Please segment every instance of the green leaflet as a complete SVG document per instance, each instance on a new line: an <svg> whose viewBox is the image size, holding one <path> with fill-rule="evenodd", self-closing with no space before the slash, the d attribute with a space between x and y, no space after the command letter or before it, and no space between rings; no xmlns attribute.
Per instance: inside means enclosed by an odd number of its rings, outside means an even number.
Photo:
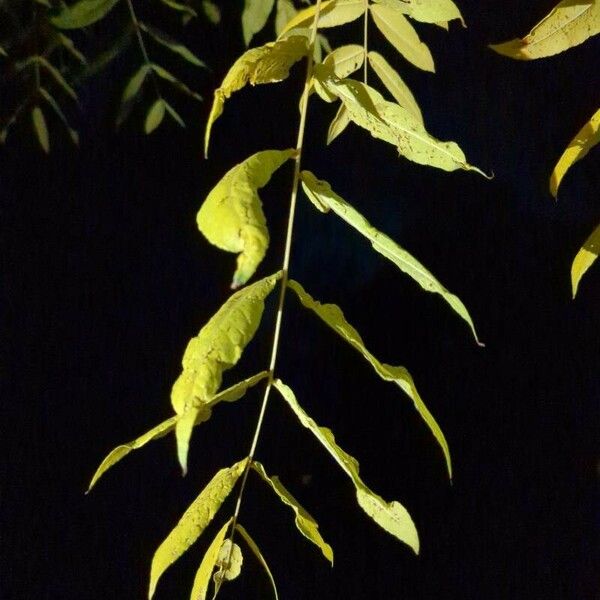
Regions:
<svg viewBox="0 0 600 600"><path fill-rule="evenodd" d="M274 0L245 0L244 7L242 14L242 28L245 45L248 46L253 36L263 29L273 8Z"/></svg>
<svg viewBox="0 0 600 600"><path fill-rule="evenodd" d="M301 178L304 190L313 203L317 202L322 206L332 210L347 223L358 231L370 241L374 249L395 264L398 268L417 282L424 290L441 295L453 309L470 327L476 342L480 345L471 316L462 301L455 295L446 290L430 271L425 268L420 262L390 238L372 226L364 217L342 198L332 190L329 183L318 179L309 171L302 171Z"/></svg>
<svg viewBox="0 0 600 600"><path fill-rule="evenodd" d="M586 272L596 260L600 252L600 225L598 225L584 244L575 257L571 269L572 294L574 299L577 293L580 280Z"/></svg>
<svg viewBox="0 0 600 600"><path fill-rule="evenodd" d="M402 13L388 6L380 4L372 4L369 8L376 26L391 44L410 62L417 67L423 70L433 72L435 71L434 62L431 53L428 48L420 39L417 33L413 27Z"/></svg>
<svg viewBox="0 0 600 600"><path fill-rule="evenodd" d="M152 561L149 591L149 599L153 597L158 582L163 573L195 542L212 520L224 501L228 496L246 467L247 458L227 468L219 470L200 494L187 509L175 527L169 534L156 551ZM221 544L217 544L217 555Z"/></svg>
<svg viewBox="0 0 600 600"><path fill-rule="evenodd" d="M170 83L180 91L193 98L199 101L202 101L202 96L192 90L168 71L161 66L157 64L152 64L151 67L152 71L157 75Z"/></svg>
<svg viewBox="0 0 600 600"><path fill-rule="evenodd" d="M93 476L86 493L89 493L103 474L110 468L131 452L144 446L151 441L161 438L175 429L176 425L180 419L180 415L175 415L131 442L118 446L107 455L98 468ZM235 402L244 396L248 389L254 386L268 376L268 371L263 371L234 385L215 395L208 401L199 405L194 425L199 425L210 418L212 409L221 402Z"/></svg>
<svg viewBox="0 0 600 600"><path fill-rule="evenodd" d="M181 417L176 427L179 462L185 475L187 468L187 458L190 435L195 422L206 412L208 403L220 387L223 372L236 364L240 358L245 347L252 339L260 323L266 298L273 289L281 274L277 273L256 282L234 293L202 329L198 335L190 340L184 354L182 362L183 370L173 386L171 394L171 402L176 413Z"/></svg>
<svg viewBox="0 0 600 600"><path fill-rule="evenodd" d="M558 188L564 176L573 164L585 156L596 144L600 143L600 109L598 109L591 118L580 130L563 153L555 166L550 179L550 192L556 199L558 191Z"/></svg>
<svg viewBox="0 0 600 600"><path fill-rule="evenodd" d="M175 39L158 29L145 23L141 22L139 24L140 28L153 38L157 43L177 54L191 64L195 66L206 68L206 64L192 53L188 48Z"/></svg>
<svg viewBox="0 0 600 600"><path fill-rule="evenodd" d="M46 121L43 112L39 106L34 106L31 113L33 126L38 142L45 153L49 153L50 149L49 136Z"/></svg>
<svg viewBox="0 0 600 600"><path fill-rule="evenodd" d="M364 14L366 8L366 4L365 0L326 0L321 3L318 24L319 29L339 26L354 21ZM312 23L316 14L317 4L298 12L285 26L279 35L283 35L292 29L309 27Z"/></svg>
<svg viewBox="0 0 600 600"><path fill-rule="evenodd" d="M177 12L182 13L186 17L193 18L198 16L196 11L187 4L181 3L174 0L160 0L162 4Z"/></svg>
<svg viewBox="0 0 600 600"><path fill-rule="evenodd" d="M312 418L300 407L292 390L279 380L275 380L274 385L299 419L302 425L310 430L352 480L356 489L358 504L376 523L389 533L412 548L415 553L419 554L419 543L418 532L408 512L398 501L386 502L366 486L359 476L359 465L356 459L347 453L338 446L330 429L318 426Z"/></svg>
<svg viewBox="0 0 600 600"><path fill-rule="evenodd" d="M441 448L444 454L449 475L452 479L452 465L448 445L441 429L421 398L410 374L403 366L393 366L382 363L367 350L359 333L347 322L341 309L336 304L322 304L312 298L299 283L293 280L289 280L288 285L297 295L303 305L311 310L348 343L362 354L365 359L371 364L376 372L382 379L395 383L411 398L418 412L430 429Z"/></svg>
<svg viewBox="0 0 600 600"><path fill-rule="evenodd" d="M314 519L297 501L276 476L269 477L261 463L253 461L252 466L265 482L267 482L279 497L282 502L292 508L295 514L295 522L296 526L302 535L319 547L325 558L333 565L333 552L331 546L324 541L318 529L318 525Z"/></svg>
<svg viewBox="0 0 600 600"><path fill-rule="evenodd" d="M218 5L210 0L202 0L202 9L205 15L210 22L214 25L220 24L221 18L221 11Z"/></svg>
<svg viewBox="0 0 600 600"><path fill-rule="evenodd" d="M59 32L57 35L57 39L64 48L79 62L84 65L87 64L87 60L85 57L78 49L70 38L64 34Z"/></svg>
<svg viewBox="0 0 600 600"><path fill-rule="evenodd" d="M73 99L77 101L77 95L75 91L69 83L65 79L58 69L43 56L36 55L30 57L16 66L17 70L21 70L31 65L37 65L46 71L63 90L68 95Z"/></svg>
<svg viewBox="0 0 600 600"><path fill-rule="evenodd" d="M40 95L42 96L51 107L64 125L72 141L75 145L79 145L79 136L76 130L71 128L65 115L60 106L56 100L44 87L40 87L39 90Z"/></svg>
<svg viewBox="0 0 600 600"><path fill-rule="evenodd" d="M162 98L158 98L151 106L147 114L145 121L144 129L146 134L150 134L162 123L165 113L166 108L165 103Z"/></svg>
<svg viewBox="0 0 600 600"><path fill-rule="evenodd" d="M364 48L356 44L342 46L337 48L328 54L322 64L316 64L313 71L322 73L321 77L313 77L311 84L322 99L328 102L333 102L337 97L321 85L320 81L332 75L339 78L344 78L353 73L361 67L364 61Z"/></svg>
<svg viewBox="0 0 600 600"><path fill-rule="evenodd" d="M210 243L225 251L238 253L237 266L231 287L235 289L246 283L254 273L265 255L269 242L269 234L260 198L257 191L268 183L272 175L282 164L295 155L295 149L285 150L265 150L257 153L230 169L209 194L197 214L197 226Z"/></svg>
<svg viewBox="0 0 600 600"><path fill-rule="evenodd" d="M166 110L173 119L180 127L184 128L186 127L185 123L182 118L176 110L167 102L163 100L165 107Z"/></svg>
<svg viewBox="0 0 600 600"><path fill-rule="evenodd" d="M126 120L132 109L135 100L151 70L149 66L145 64L141 66L129 80L122 94L121 101L116 123L118 127Z"/></svg>
<svg viewBox="0 0 600 600"><path fill-rule="evenodd" d="M51 23L56 27L60 29L76 29L86 27L95 23L105 17L112 9L117 4L119 0L81 0L70 6L62 4L58 13L50 18Z"/></svg>
<svg viewBox="0 0 600 600"><path fill-rule="evenodd" d="M381 4L399 11L417 21L439 25L451 20L458 19L465 25L460 11L456 5L452 0L374 0L377 4Z"/></svg>
<svg viewBox="0 0 600 600"><path fill-rule="evenodd" d="M245 541L266 572L273 588L275 600L278 600L278 593L274 578L267 563L262 554L258 546L246 530L241 524L237 523L236 526L236 530L238 530Z"/></svg>
<svg viewBox="0 0 600 600"><path fill-rule="evenodd" d="M515 39L502 43L489 46L500 54L516 59L525 60L539 59L557 54L582 43L592 36L600 33L600 2L596 0L563 0L527 34L523 39Z"/></svg>
<svg viewBox="0 0 600 600"><path fill-rule="evenodd" d="M308 40L303 36L291 36L285 39L248 50L235 62L226 75L221 85L214 93L214 99L205 130L205 156L207 156L211 130L214 123L223 112L225 100L248 84L253 85L278 82L286 78L292 65L308 54L309 46Z"/></svg>

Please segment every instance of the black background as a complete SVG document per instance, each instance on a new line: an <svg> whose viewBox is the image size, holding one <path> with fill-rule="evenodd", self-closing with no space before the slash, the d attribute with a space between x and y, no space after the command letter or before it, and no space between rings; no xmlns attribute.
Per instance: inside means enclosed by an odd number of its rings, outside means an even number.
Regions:
<svg viewBox="0 0 600 600"><path fill-rule="evenodd" d="M361 130L351 129L326 149L325 129L336 108L311 101L303 166L329 181L339 193L426 264L469 307L487 348L478 348L464 325L439 297L425 294L335 217L320 215L302 198L299 208L291 272L317 299L339 303L376 357L408 368L448 438L456 470L453 485L448 483L440 450L409 402L393 385L379 380L363 359L288 297L278 371L317 421L334 429L340 445L359 459L364 481L388 500L398 499L409 509L419 529L422 548L419 558L372 523L356 505L352 484L275 396L269 408L257 458L279 476L317 520L335 552L334 570L295 530L291 513L252 476L240 518L263 549L279 584L281 598L516 599L598 599L598 436L600 280L596 266L584 277L577 300L570 299L569 269L572 258L598 221L599 157L597 148L567 175L556 205L547 192L547 178L560 152L598 106L598 38L555 58L520 64L495 54L485 45L523 34L552 7L553 1L463 2L459 3L469 28L418 28L436 58L436 76L409 67L371 27L371 42L399 68L420 102L429 131L438 138L458 140L471 163L496 174L492 182L467 172L446 173L411 164ZM215 411L212 420L194 432L188 477L180 478L171 437L152 443L117 465L88 497L83 495L91 473L109 449L140 434L170 415L169 394L185 345L227 297L235 258L208 245L195 228L195 214L206 194L227 169L257 150L294 145L302 67L296 67L286 83L245 90L230 100L214 129L210 160L201 159L202 134L210 101L198 105L175 95L173 101L190 125L185 131L168 122L148 139L141 132L142 106L120 134L111 127L120 90L139 59L136 47L81 92L79 152L51 126L53 151L47 158L36 149L26 123L0 152L2 223L2 309L6 325L2 405L2 599L145 598L152 553L215 471L241 458L248 449L259 406L259 391ZM208 98L242 48L237 12L231 10L219 30L193 22L182 37L214 69L207 74L163 60ZM292 165L280 170L262 196L273 240L260 277L279 268ZM199 543L166 573L159 586L156 599L188 598L194 572L209 541L233 507L228 504ZM255 372L267 364L273 318L271 302L260 331L226 384ZM222 598L267 598L269 585L249 555L241 578L223 589ZM359 23L330 36L335 43L360 40ZM145 15L168 29L165 13Z"/></svg>

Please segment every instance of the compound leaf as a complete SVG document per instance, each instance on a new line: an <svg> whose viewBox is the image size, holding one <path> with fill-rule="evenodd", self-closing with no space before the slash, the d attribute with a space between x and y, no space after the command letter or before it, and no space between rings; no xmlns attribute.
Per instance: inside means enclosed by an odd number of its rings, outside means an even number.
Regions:
<svg viewBox="0 0 600 600"><path fill-rule="evenodd" d="M392 382L399 386L412 400L418 412L434 435L444 454L450 479L452 476L452 465L448 445L441 429L421 398L410 374L403 366L393 366L382 363L367 350L359 333L347 322L341 309L336 304L322 304L311 297L298 282L291 280L287 284L296 294L304 306L312 311L348 343L359 352L371 364L375 371L383 380Z"/></svg>
<svg viewBox="0 0 600 600"><path fill-rule="evenodd" d="M286 150L267 150L256 153L232 168L211 191L202 205L197 215L198 228L210 243L225 251L238 253L237 266L231 287L235 289L246 283L254 273L265 255L270 240L261 201L257 191L268 183L272 175L282 164L295 155L295 149Z"/></svg>
<svg viewBox="0 0 600 600"><path fill-rule="evenodd" d="M326 0L321 2L318 23L318 28L327 28L339 26L353 21L359 18L365 12L366 4L364 0ZM279 35L283 35L289 31L296 28L306 28L311 26L316 15L317 5L315 4L297 13L283 28Z"/></svg>
<svg viewBox="0 0 600 600"><path fill-rule="evenodd" d="M359 465L357 460L339 447L331 430L327 428L318 426L314 420L300 407L292 390L280 380L275 380L274 385L299 419L302 425L310 430L352 480L356 490L358 504L376 523L389 533L412 548L415 553L419 553L419 540L416 528L409 513L399 502L395 501L388 503L368 488L361 479L359 475Z"/></svg>
<svg viewBox="0 0 600 600"><path fill-rule="evenodd" d="M374 0L377 4L382 4L399 11L417 21L434 24L442 26L445 24L447 29L447 21L458 19L465 25L459 9L452 0Z"/></svg>
<svg viewBox="0 0 600 600"><path fill-rule="evenodd" d="M117 4L119 0L80 0L69 7L62 2L58 13L50 17L51 24L60 29L76 29L86 27L95 23L105 17L112 9Z"/></svg>
<svg viewBox="0 0 600 600"><path fill-rule="evenodd" d="M32 116L32 121L35 134L40 145L44 152L49 153L50 149L49 135L46 120L41 108L39 106L35 106L32 110L31 114Z"/></svg>
<svg viewBox="0 0 600 600"><path fill-rule="evenodd" d="M302 535L319 547L325 558L333 565L333 552L331 546L325 542L319 531L319 527L314 518L305 510L285 487L277 476L268 477L263 465L259 462L253 461L252 466L265 482L267 482L275 492L283 503L292 508L295 514L295 522L296 526Z"/></svg>
<svg viewBox="0 0 600 600"><path fill-rule="evenodd" d="M583 276L596 260L600 251L600 225L598 225L576 255L571 268L571 277L573 298L575 299L580 281Z"/></svg>
<svg viewBox="0 0 600 600"><path fill-rule="evenodd" d="M242 14L242 28L245 45L248 46L253 36L263 29L273 8L274 0L245 0L244 8Z"/></svg>

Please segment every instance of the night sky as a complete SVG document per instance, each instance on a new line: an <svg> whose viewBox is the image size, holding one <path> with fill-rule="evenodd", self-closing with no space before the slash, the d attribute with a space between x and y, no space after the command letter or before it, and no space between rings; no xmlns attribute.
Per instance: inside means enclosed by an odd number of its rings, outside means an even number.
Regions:
<svg viewBox="0 0 600 600"><path fill-rule="evenodd" d="M555 204L548 192L548 177L563 148L598 107L600 36L561 56L522 64L491 52L486 45L525 34L555 3L549 0L484 2L460 1L468 28L417 27L436 59L437 75L418 71L400 58L372 27L370 42L398 68L421 104L428 131L440 139L458 141L471 163L496 176L490 181L468 172L445 173L398 158L395 149L352 126L327 149L324 137L336 107L311 99L303 167L311 170L415 256L468 305L486 348L477 347L465 325L438 296L427 294L333 215L322 215L301 197L290 274L320 301L338 303L379 360L407 367L449 441L456 476L450 485L439 448L407 398L393 384L380 381L364 359L288 295L277 372L319 424L332 428L340 445L359 460L364 481L387 500L398 499L412 514L421 535L420 557L372 523L356 505L352 483L274 394L256 457L278 476L316 519L335 553L334 569L295 528L292 513L251 473L240 520L260 545L278 583L281 599L518 600L599 598L599 530L600 268L596 264L583 279L576 301L571 300L569 273L572 258L599 221L600 149L595 149L566 176ZM49 157L37 149L27 124L16 129L0 152L3 366L0 596L5 600L145 599L152 554L215 471L244 457L250 444L261 396L258 387L237 404L218 406L211 420L194 431L188 477L181 478L172 437L153 442L112 469L89 496L83 495L92 472L110 449L135 437L171 415L169 396L186 343L226 300L236 258L209 245L196 229L195 215L206 194L229 168L258 150L294 146L303 68L297 65L286 83L244 90L231 99L214 127L210 160L202 159L202 137L212 92L243 47L238 15L231 12L219 28L192 22L180 37L213 69L205 73L153 52L207 99L202 105L175 94L168 95L189 124L184 131L168 120L150 138L141 129L151 90L119 133L112 126L121 88L140 60L135 46L81 90L81 109L71 114L83 141L76 151L54 122ZM262 196L273 240L257 277L280 268L292 163L278 171ZM196 569L210 540L234 508L228 503L199 542L162 577L155 600L188 598ZM267 367L275 308L270 300L260 330L236 368L224 377L227 385ZM221 590L222 599L270 598L267 579L248 552L241 577ZM361 23L329 35L334 45L361 41ZM181 30L161 12L144 16L173 33ZM271 39L267 30L255 43Z"/></svg>

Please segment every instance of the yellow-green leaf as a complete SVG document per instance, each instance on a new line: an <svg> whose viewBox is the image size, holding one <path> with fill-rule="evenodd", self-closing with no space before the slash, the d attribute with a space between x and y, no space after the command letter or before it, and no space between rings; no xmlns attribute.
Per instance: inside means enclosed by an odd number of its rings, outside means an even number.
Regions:
<svg viewBox="0 0 600 600"><path fill-rule="evenodd" d="M371 364L375 371L383 380L392 382L399 386L412 400L417 411L430 429L441 448L443 452L450 478L452 477L452 465L448 445L441 429L421 398L417 390L411 375L403 366L393 366L382 363L367 350L359 333L347 322L341 309L336 304L322 304L311 297L298 282L291 280L287 284L297 295L303 305L312 311L354 348Z"/></svg>
<svg viewBox="0 0 600 600"><path fill-rule="evenodd" d="M205 15L210 22L215 25L220 23L221 19L221 11L219 7L216 3L211 0L202 0L202 9Z"/></svg>
<svg viewBox="0 0 600 600"><path fill-rule="evenodd" d="M384 85L394 98L398 104L408 110L419 122L423 124L423 119L421 111L411 91L399 75L380 53L369 51L368 55L369 63Z"/></svg>
<svg viewBox="0 0 600 600"><path fill-rule="evenodd" d="M594 146L600 142L600 109L598 109L588 122L583 126L561 156L553 170L550 180L550 192L556 199L558 191L558 188L564 176L573 164L585 156Z"/></svg>
<svg viewBox="0 0 600 600"><path fill-rule="evenodd" d="M437 280L433 274L414 257L386 235L375 228L368 222L366 218L332 190L328 182L317 179L314 174L309 171L302 171L301 176L303 188L311 200L331 210L370 241L374 249L393 263L403 272L412 278L426 291L439 294L469 326L475 339L479 343L472 319L467 309L461 300L455 295L451 293Z"/></svg>
<svg viewBox="0 0 600 600"><path fill-rule="evenodd" d="M153 38L157 43L177 54L191 64L200 67L206 68L206 64L192 53L187 47L175 39L158 29L145 23L141 22L139 24L140 28Z"/></svg>
<svg viewBox="0 0 600 600"><path fill-rule="evenodd" d="M522 39L517 39L489 46L494 50L502 55L521 60L531 60L551 56L569 49L582 43L592 36L600 33L600 2L596 0L563 0Z"/></svg>
<svg viewBox="0 0 600 600"><path fill-rule="evenodd" d="M319 547L325 558L333 565L333 552L331 546L325 542L320 533L318 524L312 516L307 512L284 486L277 476L269 477L261 463L253 461L252 466L265 482L267 482L275 492L283 503L292 508L295 514L295 522L296 526L302 535Z"/></svg>
<svg viewBox="0 0 600 600"><path fill-rule="evenodd" d="M340 103L338 111L329 126L327 138L327 144L330 144L344 131L351 121L349 114L344 104Z"/></svg>
<svg viewBox="0 0 600 600"><path fill-rule="evenodd" d="M442 22L458 19L465 24L460 11L452 0L374 0L377 4L382 4L399 11L417 21L439 25Z"/></svg>
<svg viewBox="0 0 600 600"><path fill-rule="evenodd" d="M178 421L176 430L178 446L178 458L185 474L187 467L187 455L191 430L198 417L202 417L209 403L220 387L223 372L236 364L240 358L245 347L252 339L260 323L266 298L273 289L281 274L277 273L256 282L234 293L202 329L197 337L190 339L182 360L183 370L173 386L171 394L172 407L179 416L191 413L183 420Z"/></svg>
<svg viewBox="0 0 600 600"><path fill-rule="evenodd" d="M357 44L351 44L339 47L335 49L327 55L323 62L323 64L331 68L336 76L340 78L348 77L362 66L364 59L364 47Z"/></svg>
<svg viewBox="0 0 600 600"><path fill-rule="evenodd" d="M148 111L145 121L144 129L146 134L150 134L162 123L165 113L165 104L161 97L153 103Z"/></svg>
<svg viewBox="0 0 600 600"><path fill-rule="evenodd" d="M156 551L152 561L149 591L149 599L153 596L158 582L163 573L195 542L212 520L224 501L228 496L246 467L247 458L229 467L219 470L200 494L191 504L175 527L169 534ZM217 544L217 554L221 545Z"/></svg>
<svg viewBox="0 0 600 600"><path fill-rule="evenodd" d="M129 80L122 94L119 112L117 119L117 126L120 126L125 120L131 111L134 102L150 70L150 66L143 64Z"/></svg>
<svg viewBox="0 0 600 600"><path fill-rule="evenodd" d="M329 28L339 26L354 21L364 14L366 6L365 0L324 0L320 5L318 28ZM310 27L313 23L317 8L317 4L316 4L298 12L285 26L279 35L283 35L292 29Z"/></svg>
<svg viewBox="0 0 600 600"><path fill-rule="evenodd" d="M273 588L275 600L278 600L278 593L274 578L267 563L258 546L247 531L241 524L237 523L236 526L236 530L238 530L245 541L266 572Z"/></svg>
<svg viewBox="0 0 600 600"><path fill-rule="evenodd" d="M62 2L58 13L50 17L51 24L60 29L76 29L86 27L95 23L103 18L109 13L119 0L79 0L77 3L68 6Z"/></svg>
<svg viewBox="0 0 600 600"><path fill-rule="evenodd" d="M410 62L417 67L423 70L433 72L435 71L433 58L428 48L420 39L417 33L413 27L402 13L387 6L379 4L373 4L369 7L376 26L391 44Z"/></svg>
<svg viewBox="0 0 600 600"><path fill-rule="evenodd" d="M214 123L223 111L225 100L248 84L253 85L279 82L287 77L291 66L308 54L309 44L305 36L291 36L285 39L248 50L235 62L226 75L221 85L214 93L214 99L210 114L207 122L205 134L205 154L207 156L211 130Z"/></svg>
<svg viewBox="0 0 600 600"><path fill-rule="evenodd" d="M573 298L575 298L577 293L580 280L586 272L596 260L600 252L600 225L598 225L576 255L571 268L571 277Z"/></svg>
<svg viewBox="0 0 600 600"><path fill-rule="evenodd" d="M239 545L227 538L223 543L219 551L216 563L218 571L214 573L213 578L217 590L224 581L232 581L240 575L243 562L243 554Z"/></svg>
<svg viewBox="0 0 600 600"><path fill-rule="evenodd" d="M344 471L348 474L356 488L358 504L376 523L389 533L412 548L415 553L419 553L419 540L417 530L408 512L399 502L395 501L388 503L366 486L359 475L359 465L357 460L339 447L331 430L327 428L318 426L314 420L300 407L292 390L280 380L275 380L274 385L299 419L302 425L311 431Z"/></svg>
<svg viewBox="0 0 600 600"><path fill-rule="evenodd" d="M210 243L225 251L238 253L237 266L231 287L235 289L246 283L254 273L265 255L269 242L269 234L259 195L257 190L266 185L275 171L284 163L295 155L295 149L267 150L256 153L232 168L211 191L202 205L197 215L198 228Z"/></svg>
<svg viewBox="0 0 600 600"><path fill-rule="evenodd" d="M245 0L244 8L242 14L242 26L244 41L247 47L253 36L263 29L273 8L274 0Z"/></svg>
<svg viewBox="0 0 600 600"><path fill-rule="evenodd" d="M32 110L32 121L34 130L38 141L44 152L49 153L50 149L49 136L46 121L43 112L39 106L35 106Z"/></svg>
<svg viewBox="0 0 600 600"><path fill-rule="evenodd" d="M296 9L292 0L277 0L275 24L275 32L278 37L281 34L285 26L298 12Z"/></svg>
<svg viewBox="0 0 600 600"><path fill-rule="evenodd" d="M232 519L229 519L218 532L207 550L196 573L191 593L190 600L205 600L210 583L211 575L216 565L221 547L222 547L228 528L231 523Z"/></svg>

